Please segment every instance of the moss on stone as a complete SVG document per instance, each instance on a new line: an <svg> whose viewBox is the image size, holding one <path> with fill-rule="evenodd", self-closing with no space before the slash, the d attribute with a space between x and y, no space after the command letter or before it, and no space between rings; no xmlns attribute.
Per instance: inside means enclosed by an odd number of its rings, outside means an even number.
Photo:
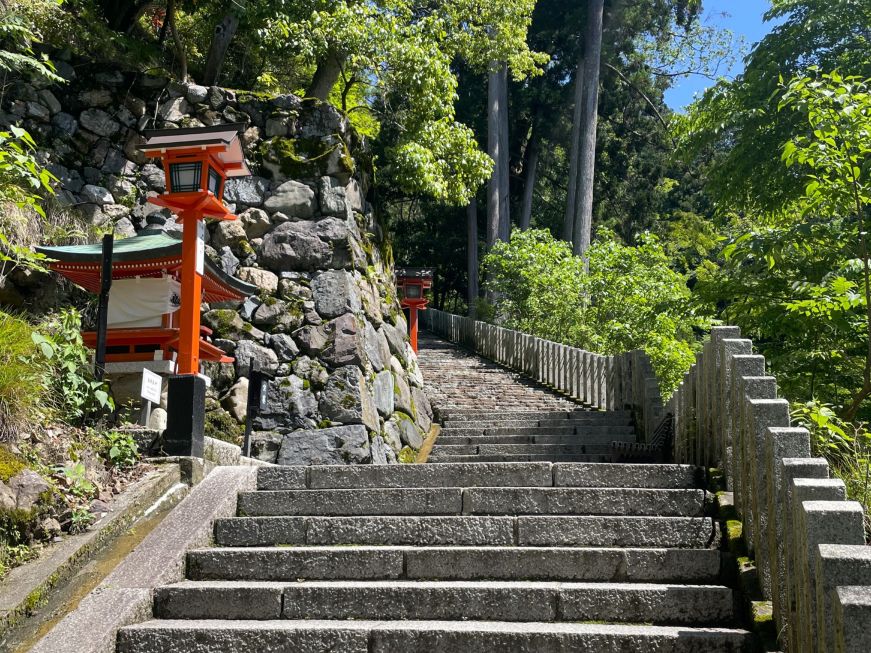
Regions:
<svg viewBox="0 0 871 653"><path fill-rule="evenodd" d="M325 418L320 421L317 426L320 429L331 428L332 424L331 420Z"/></svg>
<svg viewBox="0 0 871 653"><path fill-rule="evenodd" d="M335 142L331 143L325 139L315 138L298 138L276 137L263 142L260 147L260 153L264 160L275 164L285 177L295 179L312 178L326 175L328 163L331 156L336 150L340 150L340 160L346 172L352 175L356 167L347 146L339 135L332 135Z"/></svg>
<svg viewBox="0 0 871 653"><path fill-rule="evenodd" d="M412 464L416 462L417 454L416 450L409 446L404 446L400 451L397 457L398 461L403 464Z"/></svg>
<svg viewBox="0 0 871 653"><path fill-rule="evenodd" d="M243 440L244 432L244 427L237 422L228 412L215 403L210 402L205 415L204 434L206 436L237 445L241 445Z"/></svg>
<svg viewBox="0 0 871 653"><path fill-rule="evenodd" d="M3 447L0 447L0 481L6 482L26 468L25 462L17 456Z"/></svg>

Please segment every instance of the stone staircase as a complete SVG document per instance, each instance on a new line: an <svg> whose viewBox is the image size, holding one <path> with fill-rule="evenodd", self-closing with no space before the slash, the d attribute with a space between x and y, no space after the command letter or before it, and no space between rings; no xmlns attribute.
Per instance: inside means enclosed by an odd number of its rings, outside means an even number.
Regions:
<svg viewBox="0 0 871 653"><path fill-rule="evenodd" d="M735 624L733 591L722 585L714 524L705 514L699 470L688 466L529 462L263 468L259 471L257 491L239 494L237 517L217 521L214 547L188 553L187 580L155 591L153 620L119 631L118 653L171 653L267 651L415 652L446 651L630 651L709 652L750 650L750 636Z"/></svg>
<svg viewBox="0 0 871 653"><path fill-rule="evenodd" d="M259 469L257 490L239 494L237 516L215 523L215 547L189 551L185 581L155 590L153 620L120 630L117 653L240 653L244 651L373 653L550 652L718 653L753 650L754 640L737 622L736 597L722 582L716 523L705 514L704 470L691 466L600 463L611 440L634 441L635 433L629 413L592 411L498 367L430 337L422 339L421 365L444 428L426 465L273 467Z"/></svg>

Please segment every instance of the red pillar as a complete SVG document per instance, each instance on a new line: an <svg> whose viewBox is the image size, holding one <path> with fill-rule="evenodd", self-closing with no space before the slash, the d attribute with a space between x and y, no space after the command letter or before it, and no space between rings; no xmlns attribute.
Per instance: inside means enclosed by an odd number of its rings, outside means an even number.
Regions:
<svg viewBox="0 0 871 653"><path fill-rule="evenodd" d="M416 354L418 350L418 307L414 305L409 307L410 331L410 338L412 349Z"/></svg>
<svg viewBox="0 0 871 653"><path fill-rule="evenodd" d="M199 366L200 307L202 295L202 277L198 270L199 230L204 216L200 211L190 210L179 213L183 223L182 261L181 278L181 305L179 311L179 336L177 373L181 375L199 374Z"/></svg>

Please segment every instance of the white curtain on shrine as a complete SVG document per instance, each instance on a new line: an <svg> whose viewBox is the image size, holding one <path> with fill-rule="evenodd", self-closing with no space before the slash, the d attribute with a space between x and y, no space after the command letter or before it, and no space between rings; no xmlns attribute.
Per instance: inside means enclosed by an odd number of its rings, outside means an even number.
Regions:
<svg viewBox="0 0 871 653"><path fill-rule="evenodd" d="M136 278L113 280L109 294L108 323L109 328L141 328L162 326L163 315L176 311L180 304L180 284L171 277L167 276L160 278Z"/></svg>

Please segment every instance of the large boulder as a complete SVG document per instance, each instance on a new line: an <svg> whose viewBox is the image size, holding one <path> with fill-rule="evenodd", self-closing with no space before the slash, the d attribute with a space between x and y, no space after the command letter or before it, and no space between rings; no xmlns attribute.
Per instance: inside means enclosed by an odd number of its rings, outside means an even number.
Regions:
<svg viewBox="0 0 871 653"><path fill-rule="evenodd" d="M365 352L372 367L376 372L380 372L388 366L390 358L390 353L388 344L383 332L374 328L370 322L366 321L363 333Z"/></svg>
<svg viewBox="0 0 871 653"><path fill-rule="evenodd" d="M391 353L398 358L403 365L406 363L406 336L405 332L401 331L397 328L385 322L380 328L387 340Z"/></svg>
<svg viewBox="0 0 871 653"><path fill-rule="evenodd" d="M268 181L261 177L253 176L234 178L228 179L225 185L224 196L226 202L242 204L252 207L256 207L263 204L266 191L268 187Z"/></svg>
<svg viewBox="0 0 871 653"><path fill-rule="evenodd" d="M315 222L306 221L296 222L285 222L265 236L260 247L259 259L262 264L276 272L289 271L307 271L321 269L337 269L350 266L354 260L351 230L346 223L335 218L328 218Z"/></svg>
<svg viewBox="0 0 871 653"><path fill-rule="evenodd" d="M292 217L305 218L311 218L317 209L317 200L315 192L307 185L297 181L290 180L283 183L274 190L272 195L266 199L264 205L268 212L279 212Z"/></svg>
<svg viewBox="0 0 871 653"><path fill-rule="evenodd" d="M311 285L315 303L315 309L320 316L327 319L335 318L350 312L359 312L361 308L361 300L354 277L348 272L344 270L328 270L315 276Z"/></svg>
<svg viewBox="0 0 871 653"><path fill-rule="evenodd" d="M246 377L240 377L221 400L221 405L238 423L244 423L247 415L247 403L249 391L249 379Z"/></svg>
<svg viewBox="0 0 871 653"><path fill-rule="evenodd" d="M359 368L355 366L345 366L335 371L329 378L320 399L319 406L321 414L327 418L345 424L363 424L371 430L377 432L381 429L377 411L372 396L367 388L365 379Z"/></svg>
<svg viewBox="0 0 871 653"><path fill-rule="evenodd" d="M297 428L310 428L314 426L318 408L318 402L310 388L310 384L296 375L291 375L286 377L277 377L270 382L265 402L255 421L256 429L261 430L267 430L291 426Z"/></svg>
<svg viewBox="0 0 871 653"><path fill-rule="evenodd" d="M235 363L237 376L249 376L252 363L255 361L259 362L260 370L269 373L273 373L277 370L279 362L275 352L252 341L248 340L243 340L237 343L235 354Z"/></svg>
<svg viewBox="0 0 871 653"><path fill-rule="evenodd" d="M262 237L270 231L273 225L269 216L266 212L258 208L250 208L240 214L239 219L249 240Z"/></svg>
<svg viewBox="0 0 871 653"><path fill-rule="evenodd" d="M248 283L255 285L267 294L274 295L278 289L279 279L277 275L269 271L254 267L240 267L237 273L238 278Z"/></svg>
<svg viewBox="0 0 871 653"><path fill-rule="evenodd" d="M394 398L396 410L401 411L409 415L414 415L414 407L410 387L402 375L398 374L394 376L395 382L395 394Z"/></svg>
<svg viewBox="0 0 871 653"><path fill-rule="evenodd" d="M371 459L369 438L366 427L362 425L349 425L309 431L295 431L284 435L276 462L281 465L338 464L351 464L368 463Z"/></svg>
<svg viewBox="0 0 871 653"><path fill-rule="evenodd" d="M333 367L340 367L348 365L363 367L365 358L365 350L360 326L356 317L350 312L333 320L324 326L328 339L327 343L321 353L323 360Z"/></svg>
<svg viewBox="0 0 871 653"><path fill-rule="evenodd" d="M256 325L268 331L282 332L294 330L302 325L303 317L301 310L297 307L291 305L284 301L269 297L256 310L253 315L253 320Z"/></svg>
<svg viewBox="0 0 871 653"><path fill-rule="evenodd" d="M30 511L43 495L50 491L50 485L39 474L32 470L27 469L20 472L11 478L9 482L9 489L15 493L16 501L16 509L23 511Z"/></svg>
<svg viewBox="0 0 871 653"><path fill-rule="evenodd" d="M389 417L394 411L395 406L394 397L394 382L393 375L389 370L385 370L376 374L373 386L373 396L376 408L379 414L385 417Z"/></svg>
<svg viewBox="0 0 871 653"><path fill-rule="evenodd" d="M411 418L407 415L397 411L392 418L385 423L384 428L387 440L392 444L398 439L403 445L407 445L418 451L423 444L424 439L422 434Z"/></svg>

